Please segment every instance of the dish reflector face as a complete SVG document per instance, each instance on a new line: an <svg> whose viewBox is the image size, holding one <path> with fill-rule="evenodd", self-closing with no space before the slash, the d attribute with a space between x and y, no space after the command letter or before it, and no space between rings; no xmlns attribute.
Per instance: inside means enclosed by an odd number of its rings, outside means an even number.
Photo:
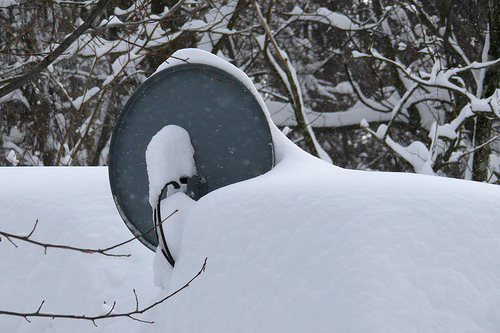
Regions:
<svg viewBox="0 0 500 333"><path fill-rule="evenodd" d="M153 75L135 91L125 105L117 121L111 140L109 156L109 175L111 188L115 203L121 216L134 235L139 236L153 228L152 209L149 203L149 187L145 155L147 147L153 136L166 125L177 125L188 131L195 153L194 157L198 176L206 180L206 188L201 193L212 191L224 186L258 176L270 170L274 164L273 144L268 121L258 101L245 85L232 75L219 68L203 64L183 64L168 68ZM138 238L153 251L158 244L154 231Z"/></svg>

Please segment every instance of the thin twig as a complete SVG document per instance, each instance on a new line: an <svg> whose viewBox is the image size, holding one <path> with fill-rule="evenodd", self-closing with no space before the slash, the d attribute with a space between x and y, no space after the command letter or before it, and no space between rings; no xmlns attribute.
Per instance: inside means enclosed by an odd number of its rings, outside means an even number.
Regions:
<svg viewBox="0 0 500 333"><path fill-rule="evenodd" d="M486 142L478 146L468 150L461 154L459 158L462 158L473 153L482 148L486 146L499 139L500 139L500 135L496 135Z"/></svg>
<svg viewBox="0 0 500 333"><path fill-rule="evenodd" d="M135 310L121 313L112 313L116 304L116 300L110 310L104 315L93 316L65 314L51 313L40 312L45 301L42 301L36 312L22 312L6 311L0 310L0 315L6 315L18 317L22 317L29 322L31 321L27 318L36 317L42 317L55 319L56 318L60 318L91 321L96 326L96 321L98 320L125 317L139 322L153 324L155 321L147 321L135 317L135 315L143 314L148 311L164 302L185 289L205 271L208 258L205 258L203 265L196 275L193 276L188 282L178 289L160 300L151 304L139 310L139 304L136 292L134 291L136 302Z"/></svg>
<svg viewBox="0 0 500 333"><path fill-rule="evenodd" d="M139 309L139 303L137 294L135 289L133 289L134 297L135 295L136 307L136 311L140 310Z"/></svg>
<svg viewBox="0 0 500 333"><path fill-rule="evenodd" d="M38 224L39 220L37 219L31 231L26 237L27 238L31 237L35 230Z"/></svg>
<svg viewBox="0 0 500 333"><path fill-rule="evenodd" d="M5 237L13 246L17 248L19 246L15 244L9 237L4 235L1 233L0 234L1 235L5 236ZM0 240L1 242L1 237Z"/></svg>
<svg viewBox="0 0 500 333"><path fill-rule="evenodd" d="M19 247L11 240L14 239L19 240L35 245L42 247L46 250L49 248L56 248L60 249L76 251L89 254L93 254L95 253L113 257L130 257L130 254L113 254L108 252L122 246L135 240L148 234L152 232L155 228L154 226L146 232L139 235L131 238L125 241L103 249L94 249L82 248L65 245L46 243L41 242L34 240L30 238L35 230L38 223L38 220L37 220L31 232L27 236L23 236L0 231L0 235L5 237L8 240L16 247ZM160 222L162 223L168 219L173 215L179 211L177 209Z"/></svg>

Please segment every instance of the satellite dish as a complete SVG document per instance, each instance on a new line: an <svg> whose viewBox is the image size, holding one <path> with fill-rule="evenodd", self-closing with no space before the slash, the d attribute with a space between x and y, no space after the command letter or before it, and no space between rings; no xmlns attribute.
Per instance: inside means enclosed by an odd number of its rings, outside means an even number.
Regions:
<svg viewBox="0 0 500 333"><path fill-rule="evenodd" d="M134 235L149 248L154 251L158 245L158 239L154 232L147 232L154 228L153 212L149 199L149 186L146 162L146 150L153 137L166 126L171 125L179 126L188 132L194 152L194 158L197 174L186 179L189 194L196 200L208 193L221 187L258 176L270 170L274 164L273 146L268 117L262 102L251 82L240 70L210 53L195 49L187 49L176 52L166 68L157 72L136 89L125 105L119 116L111 139L109 155L109 179L114 200L120 215Z"/></svg>

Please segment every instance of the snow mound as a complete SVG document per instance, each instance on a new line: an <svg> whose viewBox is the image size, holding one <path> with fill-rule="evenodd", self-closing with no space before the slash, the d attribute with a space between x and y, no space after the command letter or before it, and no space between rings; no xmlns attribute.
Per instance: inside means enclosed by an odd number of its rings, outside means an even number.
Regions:
<svg viewBox="0 0 500 333"><path fill-rule="evenodd" d="M130 254L130 257L111 257L50 248L45 253L43 248L15 240L17 248L4 237L0 235L0 309L22 312L35 312L44 300L42 312L95 316L103 314L104 308L116 302L115 312L135 310L134 288L142 305L155 297L159 290L153 286L153 253L136 240L112 251L116 254ZM92 249L105 248L133 238L116 211L109 186L107 168L100 167L1 167L0 175L0 231L27 236L38 219L38 224L31 238L37 241ZM0 315L0 332L136 332L143 329L144 324L127 319L97 321L97 328L89 321L43 318L30 318L31 324L23 318Z"/></svg>
<svg viewBox="0 0 500 333"><path fill-rule="evenodd" d="M178 260L170 278L168 292L174 291L195 275L207 257L207 271L182 294L155 310L158 324L173 332L197 331L228 332L240 331L289 332L313 331L318 332L403 332L494 331L500 327L500 267L497 263L500 256L500 207L498 203L500 188L490 185L412 174L374 173L342 170L300 152L282 138L276 146L282 156L275 168L263 176L214 191L199 200L185 218Z"/></svg>
<svg viewBox="0 0 500 333"><path fill-rule="evenodd" d="M275 168L265 175L211 192L197 202L187 202L179 192L169 204L161 202L165 213L180 205L184 212L171 222L177 236L175 269L156 258L157 284L165 288L159 289L153 286L153 253L136 241L119 250L133 255L128 258L113 258L49 249L45 256L43 249L20 243L17 249L2 237L0 269L0 310L35 311L43 299L45 312L100 314L104 304L117 303L116 312L135 309L135 301L132 289L136 289L141 305L156 300L183 285L197 273L207 257L206 271L181 292L142 317L156 323L144 324L125 319L97 322L97 329L89 322L32 318L30 324L22 318L1 316L0 327L1 332L165 332L304 331L327 332L423 332L496 332L500 326L500 265L499 186L413 174L375 173L343 170L311 157L275 132L276 153L280 157ZM8 190L0 192L0 231L28 234L37 218L40 222L33 236L37 240L83 247L102 248L130 238L130 234L117 213L111 197L105 168L0 168L0 186Z"/></svg>
<svg viewBox="0 0 500 333"><path fill-rule="evenodd" d="M179 179L183 177L190 177L196 174L196 169L194 159L194 150L191 144L189 133L181 127L174 125L168 125L161 129L158 133L154 135L149 144L146 151L146 160L149 184L149 201L151 206L155 207L158 199L165 185L171 182L175 182L179 183Z"/></svg>

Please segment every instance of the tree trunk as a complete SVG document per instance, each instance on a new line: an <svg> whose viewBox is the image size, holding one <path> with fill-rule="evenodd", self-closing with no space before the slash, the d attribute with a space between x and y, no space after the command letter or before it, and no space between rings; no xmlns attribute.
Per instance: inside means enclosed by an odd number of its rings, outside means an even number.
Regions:
<svg viewBox="0 0 500 333"><path fill-rule="evenodd" d="M488 0L489 10L490 45L489 54L489 59L492 60L500 58L500 3L496 0ZM478 181L488 181L489 158L491 151L491 145L487 144L475 151L473 161L472 179ZM490 139L491 135L492 120L482 114L477 117L475 127L475 147L483 145ZM491 96L499 86L500 76L500 70L499 66L494 66L487 71L484 84L484 90L483 97Z"/></svg>

